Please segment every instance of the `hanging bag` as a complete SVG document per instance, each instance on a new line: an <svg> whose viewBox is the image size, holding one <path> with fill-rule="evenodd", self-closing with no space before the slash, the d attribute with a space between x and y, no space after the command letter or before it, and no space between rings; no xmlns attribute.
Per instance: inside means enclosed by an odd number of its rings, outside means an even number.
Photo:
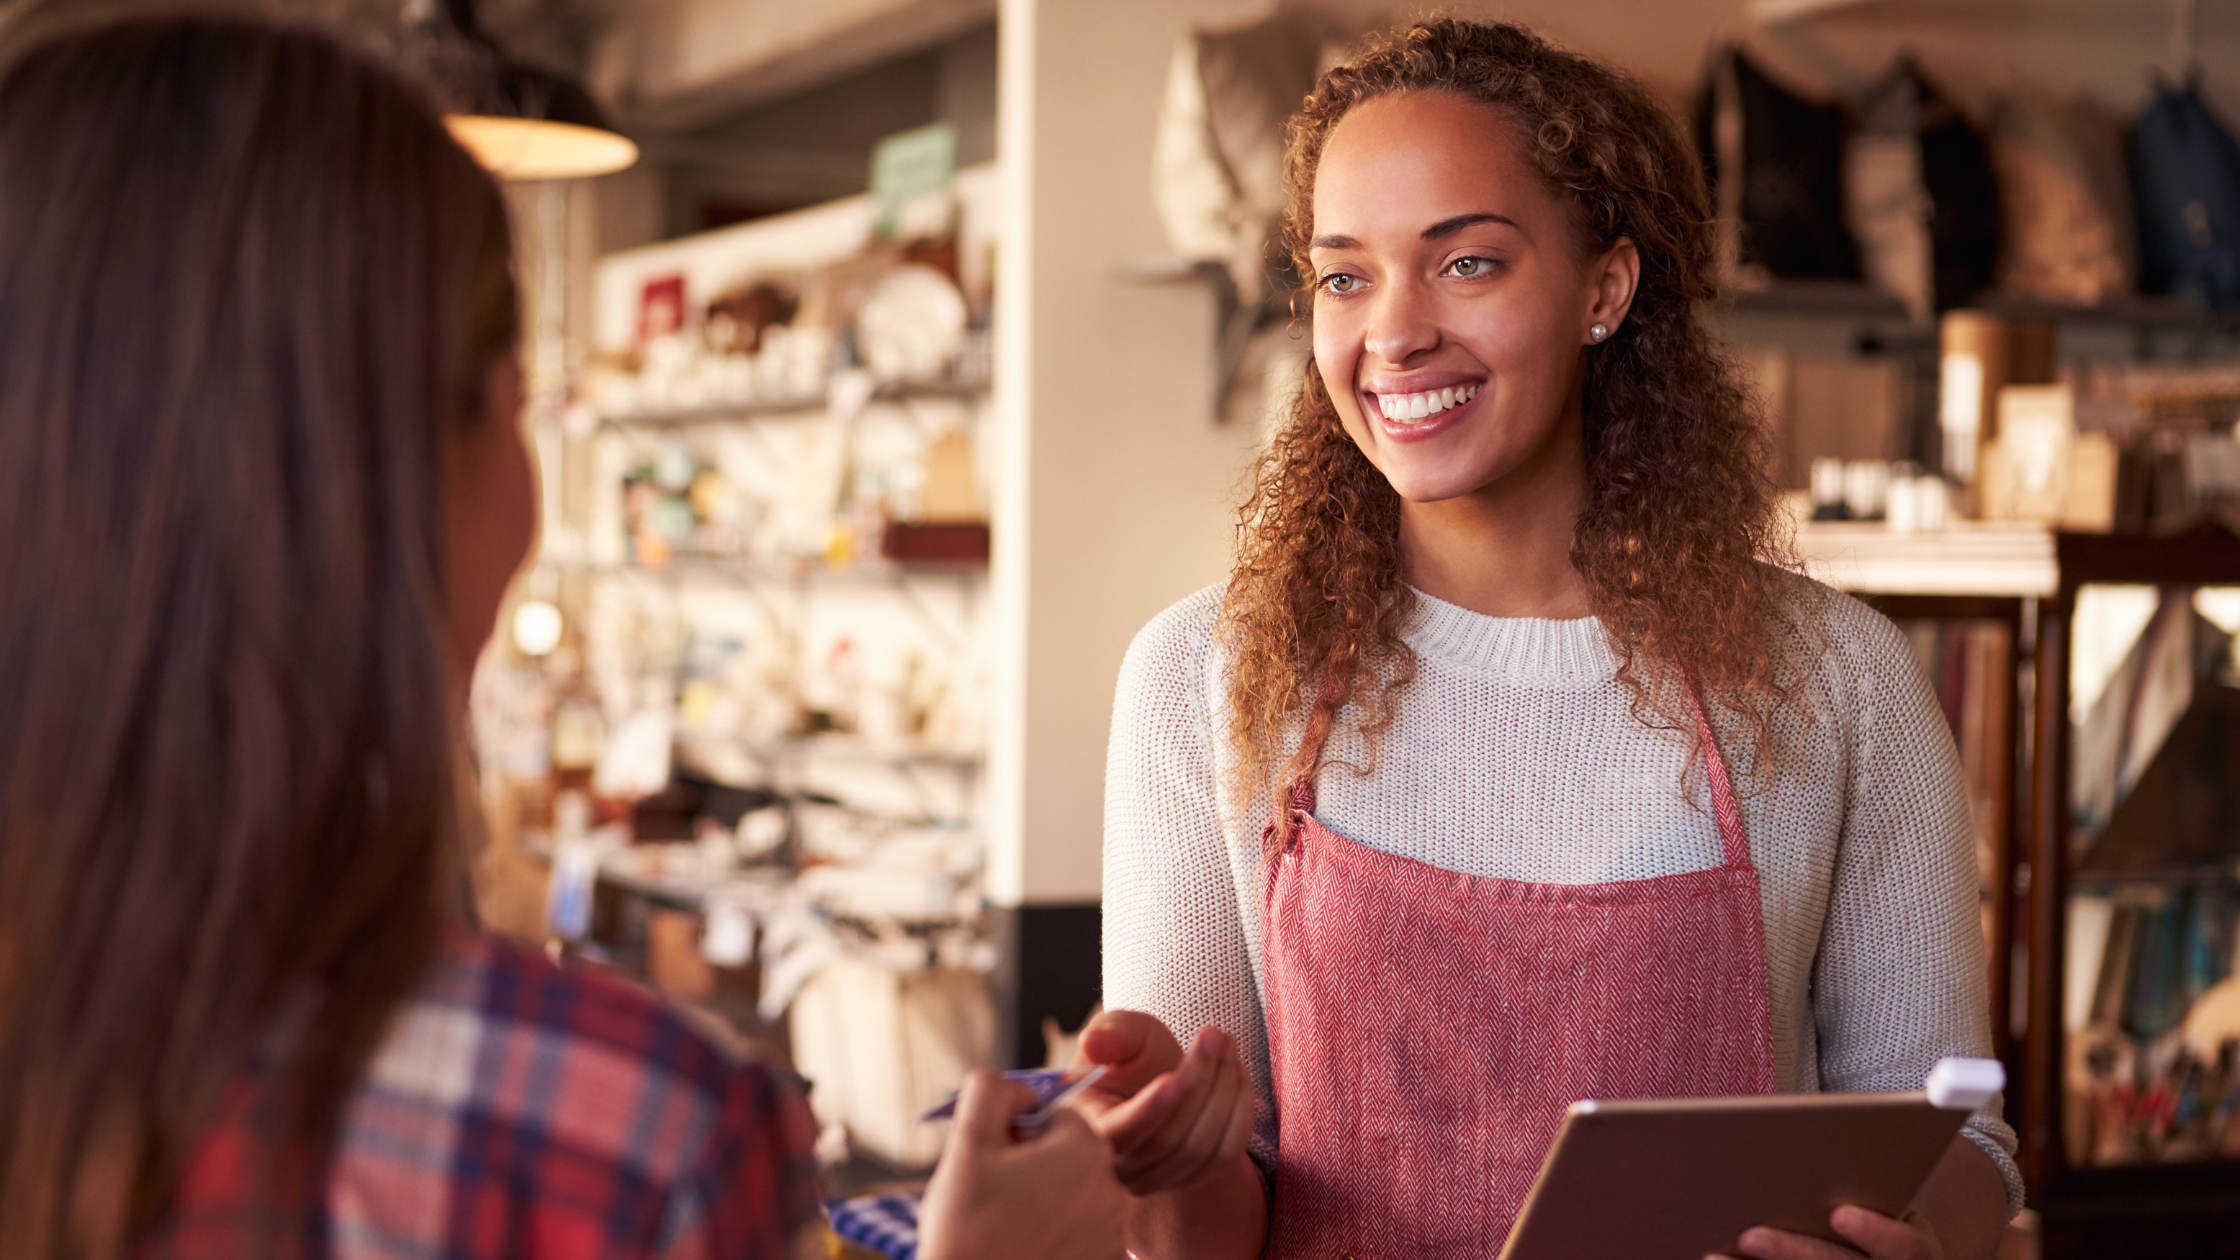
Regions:
<svg viewBox="0 0 2240 1260"><path fill-rule="evenodd" d="M1699 144L1720 205L1739 217L1741 265L1760 265L1776 277L1853 280L1861 277L1858 247L1844 221L1843 164L1847 120L1841 106L1817 103L1792 93L1756 67L1738 48L1715 59L1699 108ZM1721 115L1740 123L1739 171L1721 168L1719 136Z"/></svg>
<svg viewBox="0 0 2240 1260"><path fill-rule="evenodd" d="M2132 169L2138 219L2141 290L2146 293L2172 295L2217 310L2240 309L2240 146L2191 85L2184 88L2163 87L2142 113L2132 132Z"/></svg>

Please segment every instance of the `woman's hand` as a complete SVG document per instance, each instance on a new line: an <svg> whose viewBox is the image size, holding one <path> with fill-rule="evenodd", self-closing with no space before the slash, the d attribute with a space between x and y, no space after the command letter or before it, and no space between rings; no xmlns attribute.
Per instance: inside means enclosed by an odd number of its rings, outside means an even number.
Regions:
<svg viewBox="0 0 2240 1260"><path fill-rule="evenodd" d="M1113 1148L1079 1114L1060 1108L1044 1133L1016 1142L1010 1133L1015 1117L1037 1105L1034 1091L983 1069L967 1077L942 1158L925 1195L921 1211L919 1255L926 1260L971 1260L997 1256L1031 1260L1118 1260L1122 1255L1126 1195L1113 1174Z"/></svg>
<svg viewBox="0 0 2240 1260"><path fill-rule="evenodd" d="M1254 1121L1254 1095L1233 1038L1212 1026L1199 1029L1187 1056L1167 1026L1153 1016L1134 1011L1110 1011L1096 1018L1083 1033L1080 1052L1084 1062L1105 1066L1105 1075L1082 1095L1079 1105L1116 1150L1119 1180L1134 1194L1146 1195L1189 1187L1235 1164L1246 1152Z"/></svg>
<svg viewBox="0 0 2240 1260"><path fill-rule="evenodd" d="M1746 1260L1856 1260L1862 1254L1874 1260L1945 1260L1946 1252L1929 1222L1916 1212L1898 1219L1862 1208L1846 1206L1836 1209L1829 1218L1832 1229L1853 1245L1846 1247L1814 1237L1763 1227L1746 1231L1737 1242L1736 1254Z"/></svg>
<svg viewBox="0 0 2240 1260"><path fill-rule="evenodd" d="M1750 1260L1855 1260L1861 1253L1875 1260L1990 1260L1998 1252L2008 1219L2006 1192L1999 1170L1982 1148L1964 1134L1955 1137L1901 1219L1856 1207L1841 1207L1830 1215L1832 1230L1850 1242L1849 1248L1818 1239L1766 1228L1749 1230L1738 1242L1734 1253Z"/></svg>

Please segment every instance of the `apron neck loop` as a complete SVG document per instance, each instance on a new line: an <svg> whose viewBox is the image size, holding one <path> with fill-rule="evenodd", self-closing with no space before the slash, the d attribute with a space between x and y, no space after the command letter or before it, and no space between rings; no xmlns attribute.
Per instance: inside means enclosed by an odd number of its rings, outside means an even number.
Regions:
<svg viewBox="0 0 2240 1260"><path fill-rule="evenodd" d="M1689 696L1695 714L1715 819L1720 832L1726 865L1738 868L1752 868L1752 862L1739 801L1708 714L1699 682L1693 670L1685 670L1684 675Z"/></svg>

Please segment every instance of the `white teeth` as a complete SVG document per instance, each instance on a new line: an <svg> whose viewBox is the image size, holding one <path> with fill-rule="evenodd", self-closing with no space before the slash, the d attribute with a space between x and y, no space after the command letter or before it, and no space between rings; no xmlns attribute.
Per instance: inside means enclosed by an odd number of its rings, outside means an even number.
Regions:
<svg viewBox="0 0 2240 1260"><path fill-rule="evenodd" d="M1476 396L1483 386L1473 384L1405 395L1377 395L1379 409L1387 420L1410 422L1426 418L1467 402Z"/></svg>

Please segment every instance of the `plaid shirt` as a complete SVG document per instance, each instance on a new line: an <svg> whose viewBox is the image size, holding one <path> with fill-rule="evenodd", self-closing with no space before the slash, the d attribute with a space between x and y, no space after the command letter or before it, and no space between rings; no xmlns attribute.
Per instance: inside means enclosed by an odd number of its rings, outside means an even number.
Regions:
<svg viewBox="0 0 2240 1260"><path fill-rule="evenodd" d="M230 1260L243 1254L276 1199L314 1204L281 1227L278 1253L315 1260L781 1260L817 1203L812 1121L798 1089L770 1070L730 1058L712 1038L646 991L603 976L559 969L536 952L461 932L448 939L432 972L403 1004L346 1110L320 1196L257 1185L277 1127L274 1082L251 1070L235 1081L183 1170L168 1219L140 1244L139 1260Z"/></svg>

